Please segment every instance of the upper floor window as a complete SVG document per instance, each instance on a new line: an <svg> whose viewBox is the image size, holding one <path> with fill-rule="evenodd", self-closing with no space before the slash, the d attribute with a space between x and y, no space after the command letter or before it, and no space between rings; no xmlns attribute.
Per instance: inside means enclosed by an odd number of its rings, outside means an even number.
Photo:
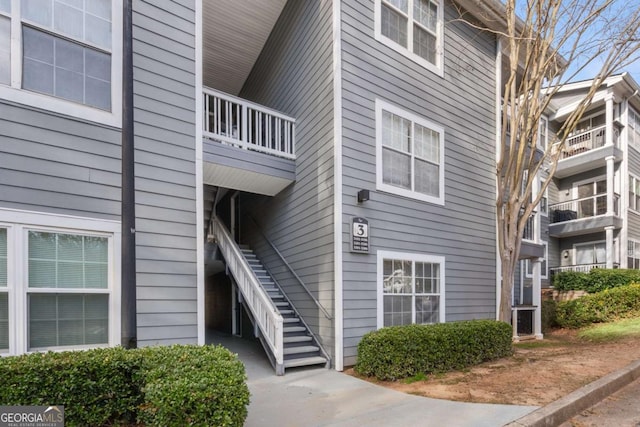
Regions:
<svg viewBox="0 0 640 427"><path fill-rule="evenodd" d="M376 144L377 188L396 194L444 205L444 129L419 117L378 100L376 104Z"/></svg>
<svg viewBox="0 0 640 427"><path fill-rule="evenodd" d="M539 123L538 146L542 151L546 150L548 142L548 122L546 118L542 117L541 116Z"/></svg>
<svg viewBox="0 0 640 427"><path fill-rule="evenodd" d="M404 54L432 71L442 75L443 31L443 5L441 0L376 0L376 39L377 39Z"/></svg>
<svg viewBox="0 0 640 427"><path fill-rule="evenodd" d="M640 115L633 109L629 108L628 122L629 128L628 136L629 144L630 145L639 150L640 150Z"/></svg>
<svg viewBox="0 0 640 427"><path fill-rule="evenodd" d="M629 175L628 190L629 188L629 208L636 211L640 212L640 179L632 175Z"/></svg>
<svg viewBox="0 0 640 427"><path fill-rule="evenodd" d="M0 1L0 76L0 93L0 97L73 116L119 126L121 90L121 9L120 0L23 0L19 2ZM11 21L19 21L18 25L11 25Z"/></svg>

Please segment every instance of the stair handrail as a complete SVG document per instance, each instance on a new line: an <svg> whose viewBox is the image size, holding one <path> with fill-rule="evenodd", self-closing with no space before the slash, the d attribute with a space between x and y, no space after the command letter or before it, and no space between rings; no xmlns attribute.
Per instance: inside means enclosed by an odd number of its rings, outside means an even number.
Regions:
<svg viewBox="0 0 640 427"><path fill-rule="evenodd" d="M315 297L310 291L307 287L303 281L293 269L275 245L265 234L253 216L249 216L256 226L258 231L275 252L283 263L289 270L316 305L323 313L328 320L332 320L333 318L328 312L325 308Z"/></svg>
<svg viewBox="0 0 640 427"><path fill-rule="evenodd" d="M235 241L231 237L226 228L216 216L212 214L213 220L210 224L210 232L214 237L236 282L264 337L275 358L276 366L276 372L284 368L284 339L283 318L270 298L260 284L258 279L246 260Z"/></svg>

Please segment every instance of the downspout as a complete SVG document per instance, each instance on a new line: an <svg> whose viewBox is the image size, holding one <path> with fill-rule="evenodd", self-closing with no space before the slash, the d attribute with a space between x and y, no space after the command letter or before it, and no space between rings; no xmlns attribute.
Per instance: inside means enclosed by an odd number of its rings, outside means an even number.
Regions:
<svg viewBox="0 0 640 427"><path fill-rule="evenodd" d="M122 319L121 344L125 349L137 348L137 327L136 278L135 204L134 140L133 95L132 13L132 0L123 0L123 40L122 101L122 196L121 207L122 237L121 260L121 313Z"/></svg>

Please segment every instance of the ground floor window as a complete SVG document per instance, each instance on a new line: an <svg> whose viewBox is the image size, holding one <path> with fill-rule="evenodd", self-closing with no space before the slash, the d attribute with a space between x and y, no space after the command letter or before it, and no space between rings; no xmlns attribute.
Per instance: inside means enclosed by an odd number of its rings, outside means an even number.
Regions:
<svg viewBox="0 0 640 427"><path fill-rule="evenodd" d="M379 287L378 310L378 327L392 326L416 323L421 324L444 322L444 257L429 255L378 251L378 277Z"/></svg>
<svg viewBox="0 0 640 427"><path fill-rule="evenodd" d="M30 351L115 345L119 334L119 291L116 286L119 245L119 223L30 213L24 219L33 219L34 223L26 222L14 223L0 222L0 352L18 354ZM0 220L4 217L14 217L14 212L0 211ZM79 222L80 229L66 227ZM95 229L82 227L83 223Z"/></svg>
<svg viewBox="0 0 640 427"><path fill-rule="evenodd" d="M627 269L640 269L640 242L634 240L629 239L628 242Z"/></svg>

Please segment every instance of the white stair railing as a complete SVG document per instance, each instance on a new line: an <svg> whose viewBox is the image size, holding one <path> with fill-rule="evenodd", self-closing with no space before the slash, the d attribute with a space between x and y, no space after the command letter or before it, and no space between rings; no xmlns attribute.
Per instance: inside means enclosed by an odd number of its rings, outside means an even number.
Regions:
<svg viewBox="0 0 640 427"><path fill-rule="evenodd" d="M275 360L277 372L283 372L284 361L283 324L283 319L272 301L264 290L235 242L218 218L214 217L211 222L209 233L213 235L240 290L246 303L263 335L264 340L270 348Z"/></svg>

